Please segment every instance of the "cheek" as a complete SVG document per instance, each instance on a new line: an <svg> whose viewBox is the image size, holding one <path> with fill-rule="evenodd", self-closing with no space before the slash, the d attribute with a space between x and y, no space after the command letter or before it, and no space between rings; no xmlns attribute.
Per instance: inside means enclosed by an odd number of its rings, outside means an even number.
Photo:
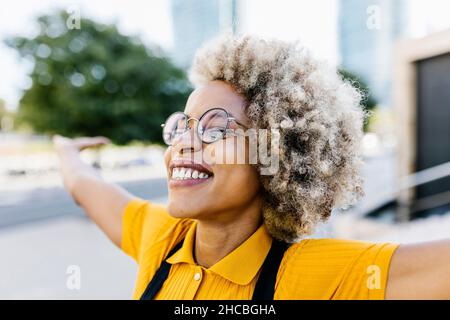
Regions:
<svg viewBox="0 0 450 320"><path fill-rule="evenodd" d="M219 165L224 164L239 164L241 165L249 163L248 156L248 146L245 138L241 137L234 137L231 138L220 140L212 144L206 146L204 150L204 158L208 164L215 164Z"/></svg>
<svg viewBox="0 0 450 320"><path fill-rule="evenodd" d="M172 158L172 151L171 153L172 147L168 147L168 149L167 147L164 153L164 163L167 170L168 170L169 164Z"/></svg>
<svg viewBox="0 0 450 320"><path fill-rule="evenodd" d="M228 200L239 202L245 202L253 198L258 194L260 186L259 178L255 168L249 165L220 165L220 173L216 177L216 187L220 189L218 193Z"/></svg>

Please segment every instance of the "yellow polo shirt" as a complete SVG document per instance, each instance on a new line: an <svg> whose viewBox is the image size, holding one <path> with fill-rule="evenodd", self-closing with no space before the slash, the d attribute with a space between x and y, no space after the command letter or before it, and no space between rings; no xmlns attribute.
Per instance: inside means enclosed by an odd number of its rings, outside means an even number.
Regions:
<svg viewBox="0 0 450 320"><path fill-rule="evenodd" d="M139 266L133 299L139 299L156 272L163 260L174 246L186 236L183 246L166 261L172 265L167 279L154 299L251 299L260 269L272 243L272 239L264 224L238 247L210 268L205 268L196 264L193 253L196 225L196 221L192 219L178 219L169 215L165 207L136 197L128 203L123 215L123 232L121 244L123 251L135 259ZM361 241L329 239L305 239L293 245L285 252L277 275L274 299L384 299L390 260L398 244L386 243L373 243Z"/></svg>

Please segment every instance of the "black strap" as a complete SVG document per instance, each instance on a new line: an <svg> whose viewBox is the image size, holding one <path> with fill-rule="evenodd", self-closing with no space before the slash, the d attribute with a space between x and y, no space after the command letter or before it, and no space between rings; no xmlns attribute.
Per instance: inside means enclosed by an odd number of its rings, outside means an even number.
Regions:
<svg viewBox="0 0 450 320"><path fill-rule="evenodd" d="M158 292L167 278L170 271L171 265L164 259L162 263L147 287L140 299L141 300L151 300ZM179 250L183 243L183 239L170 251L167 257L169 257Z"/></svg>
<svg viewBox="0 0 450 320"><path fill-rule="evenodd" d="M273 239L271 247L264 261L253 293L252 300L272 300L274 296L275 286L277 273L285 251L290 245L286 243L275 239ZM161 265L148 285L140 299L141 300L149 300L153 299L161 288L164 282L167 278L170 271L171 265L164 260ZM182 247L183 239L169 252L168 257L172 255Z"/></svg>
<svg viewBox="0 0 450 320"><path fill-rule="evenodd" d="M285 252L289 246L289 244L278 240L274 238L269 252L267 255L261 268L261 271L258 279L253 293L252 300L273 300L274 296L275 290L276 279L279 267Z"/></svg>

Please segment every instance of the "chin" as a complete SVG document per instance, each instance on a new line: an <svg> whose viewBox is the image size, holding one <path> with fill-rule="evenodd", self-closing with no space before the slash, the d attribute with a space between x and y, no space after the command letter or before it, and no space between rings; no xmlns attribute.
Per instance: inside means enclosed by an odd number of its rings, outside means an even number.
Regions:
<svg viewBox="0 0 450 320"><path fill-rule="evenodd" d="M178 219L187 218L195 219L198 217L200 209L196 206L193 206L192 201L191 199L190 204L185 204L187 203L183 201L179 201L169 200L169 202L167 206L167 210L170 215L175 218L180 218Z"/></svg>

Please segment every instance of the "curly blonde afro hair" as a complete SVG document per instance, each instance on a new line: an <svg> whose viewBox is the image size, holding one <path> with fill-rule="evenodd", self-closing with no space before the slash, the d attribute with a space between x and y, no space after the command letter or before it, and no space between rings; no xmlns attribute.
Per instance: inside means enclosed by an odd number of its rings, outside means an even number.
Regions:
<svg viewBox="0 0 450 320"><path fill-rule="evenodd" d="M209 41L197 51L189 75L190 81L197 87L214 80L224 81L232 85L248 102L246 113L253 127L262 129L281 128L279 143L279 170L273 175L260 175L263 197L263 220L272 236L287 242L295 242L304 236L312 233L315 225L319 222L327 220L333 208L351 205L363 195L361 178L359 172L362 162L359 154L363 123L365 115L360 105L362 95L351 83L345 82L335 69L317 60L298 42L291 43L273 39L266 40L250 35L234 35L226 34ZM291 126L282 126L283 121L291 123ZM261 165L257 165L259 171L261 174Z"/></svg>

